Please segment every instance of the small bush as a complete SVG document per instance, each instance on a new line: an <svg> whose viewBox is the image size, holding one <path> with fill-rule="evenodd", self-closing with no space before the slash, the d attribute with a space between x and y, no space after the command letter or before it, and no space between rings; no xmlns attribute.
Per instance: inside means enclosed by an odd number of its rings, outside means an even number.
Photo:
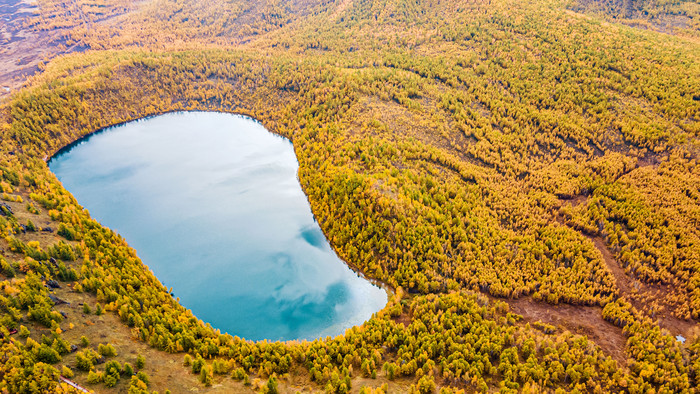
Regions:
<svg viewBox="0 0 700 394"><path fill-rule="evenodd" d="M23 325L21 325L18 333L20 337L25 339L30 336L30 331Z"/></svg>
<svg viewBox="0 0 700 394"><path fill-rule="evenodd" d="M63 366L61 372L62 377L71 378L74 376L74 372L67 366Z"/></svg>
<svg viewBox="0 0 700 394"><path fill-rule="evenodd" d="M145 367L145 358L143 355L139 354L137 357L135 365L137 369L141 370L142 369Z"/></svg>
<svg viewBox="0 0 700 394"><path fill-rule="evenodd" d="M102 381L103 381L103 373L101 372L96 372L91 370L88 374L87 379L88 383L92 384L96 384Z"/></svg>
<svg viewBox="0 0 700 394"><path fill-rule="evenodd" d="M98 353L106 357L112 357L117 356L117 353L115 348L110 344L102 345L104 344L99 344L98 347Z"/></svg>

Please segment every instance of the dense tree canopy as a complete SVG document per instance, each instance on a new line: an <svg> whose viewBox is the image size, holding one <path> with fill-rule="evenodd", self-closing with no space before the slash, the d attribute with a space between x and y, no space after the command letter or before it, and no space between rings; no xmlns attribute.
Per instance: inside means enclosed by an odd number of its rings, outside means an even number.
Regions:
<svg viewBox="0 0 700 394"><path fill-rule="evenodd" d="M4 202L0 206L0 306L2 325L0 391L25 392L56 390L62 359L71 349L61 334L69 322L56 310L45 283L52 279L71 284L72 291L91 295L96 310L116 315L136 339L167 353L184 353L185 366L207 386L220 374L250 383L251 377L266 379L265 390L274 390L287 374L301 368L320 389L347 393L356 378L410 379L414 390L528 390L693 392L697 384L700 339L691 338L682 346L655 319L681 319L695 325L700 316L700 179L698 164L700 103L700 49L691 27L678 36L636 29L570 11L559 1L467 1L395 0L331 2L213 2L160 0L140 5L129 2L41 2L41 13L31 21L35 29L70 28L70 39L94 50L54 59L4 106L0 127L0 183ZM93 220L48 170L44 160L64 146L100 128L167 111L200 109L244 113L261 121L269 130L292 139L300 165L299 177L315 215L334 248L349 265L397 290L387 307L362 326L349 329L344 336L307 343L250 342L215 331L177 303L120 236ZM602 317L625 332L627 365L620 365L587 338L539 323L531 326L502 302L485 295L506 299L529 297L544 303L602 307ZM129 379L130 393L148 389L148 376L113 359L99 365L98 358L118 355L120 350L87 338L75 369L89 381L111 387ZM9 332L29 324L51 335L21 339ZM45 232L26 217L48 217L55 232Z"/></svg>

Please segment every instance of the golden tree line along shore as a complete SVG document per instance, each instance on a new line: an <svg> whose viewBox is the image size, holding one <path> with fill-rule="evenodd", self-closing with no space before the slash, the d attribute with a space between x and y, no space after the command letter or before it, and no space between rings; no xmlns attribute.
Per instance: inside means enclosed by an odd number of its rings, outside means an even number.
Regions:
<svg viewBox="0 0 700 394"><path fill-rule="evenodd" d="M0 123L0 392L76 392L58 377L62 375L95 392L276 391L383 392L696 392L700 377L700 170L698 166L700 123L700 5L691 1L638 1L623 9L615 2L520 1L388 0L227 2L78 0L39 1L37 14L27 17L26 29L61 31L66 47L82 49L41 62L40 70L2 104ZM336 337L307 342L252 342L217 331L180 305L119 235L95 222L47 168L46 160L61 148L101 128L167 111L211 110L245 114L292 141L299 163L299 179L321 228L340 257L358 271L395 289L388 305L365 324Z"/></svg>

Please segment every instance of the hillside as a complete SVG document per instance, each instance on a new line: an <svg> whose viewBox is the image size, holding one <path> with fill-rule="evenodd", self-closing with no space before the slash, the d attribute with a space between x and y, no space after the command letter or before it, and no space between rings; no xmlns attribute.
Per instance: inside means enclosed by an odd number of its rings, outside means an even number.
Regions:
<svg viewBox="0 0 700 394"><path fill-rule="evenodd" d="M60 32L68 47L46 59L22 88L4 101L0 123L0 230L0 281L1 341L0 392L72 392L57 376L75 373L73 380L97 392L233 391L254 390L357 392L456 391L695 392L700 378L700 167L700 49L697 2L572 2L553 0L365 0L275 2L156 0L144 1L42 1L21 27L29 32ZM373 319L337 338L300 343L249 342L216 331L178 304L120 236L96 223L49 171L45 160L64 146L102 127L174 110L212 110L247 114L261 121L268 130L292 139L299 162L299 179L321 228L342 259L359 271L396 289L394 298ZM127 362L143 373L129 377ZM108 356L106 364L96 364L97 352ZM137 365L136 355L146 355L145 365ZM54 305L50 295L71 303ZM45 287L53 279L61 288Z"/></svg>

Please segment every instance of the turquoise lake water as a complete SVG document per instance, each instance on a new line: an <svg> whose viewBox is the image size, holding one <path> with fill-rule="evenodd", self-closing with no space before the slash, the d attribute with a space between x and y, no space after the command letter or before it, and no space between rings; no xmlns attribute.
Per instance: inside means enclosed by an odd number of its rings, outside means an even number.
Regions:
<svg viewBox="0 0 700 394"><path fill-rule="evenodd" d="M361 324L386 305L387 292L359 276L336 256L315 220L297 178L298 163L290 141L269 132L259 123L243 116L208 112L180 112L144 119L105 129L85 138L54 156L49 163L50 168L65 186L97 221L121 234L165 286L173 288L174 295L198 317L224 332L251 340L279 340L310 339L341 334L349 327Z"/></svg>

